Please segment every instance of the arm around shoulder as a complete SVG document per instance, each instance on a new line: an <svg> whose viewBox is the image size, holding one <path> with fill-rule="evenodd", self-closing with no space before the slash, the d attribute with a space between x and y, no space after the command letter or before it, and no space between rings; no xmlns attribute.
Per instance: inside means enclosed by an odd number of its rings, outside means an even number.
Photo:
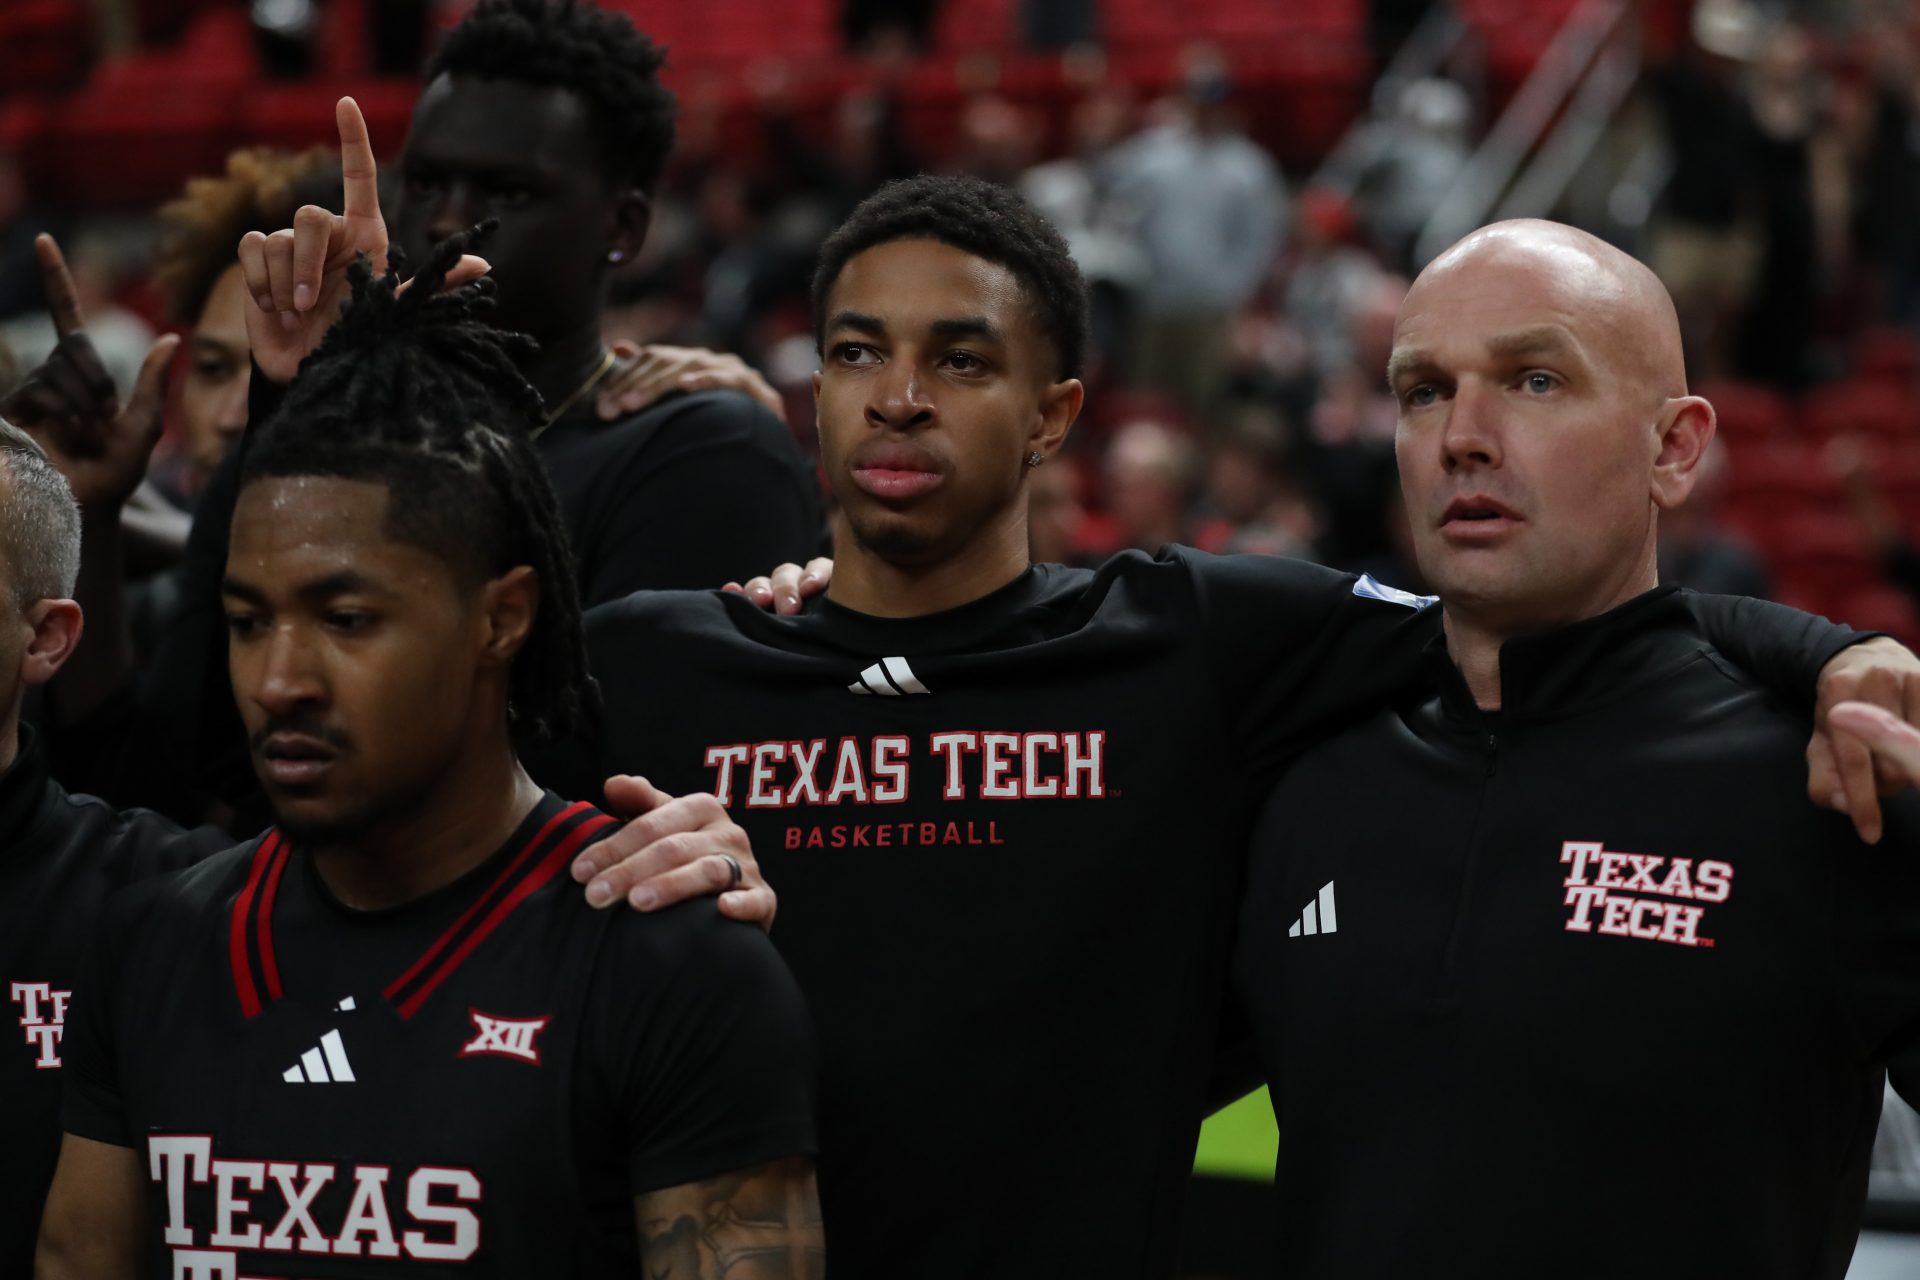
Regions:
<svg viewBox="0 0 1920 1280"><path fill-rule="evenodd" d="M826 1275L825 1237L812 1161L805 1157L794 1157L636 1196L635 1210L644 1274L651 1280L716 1280L720 1276L779 1277L783 1280L815 1280Z"/></svg>

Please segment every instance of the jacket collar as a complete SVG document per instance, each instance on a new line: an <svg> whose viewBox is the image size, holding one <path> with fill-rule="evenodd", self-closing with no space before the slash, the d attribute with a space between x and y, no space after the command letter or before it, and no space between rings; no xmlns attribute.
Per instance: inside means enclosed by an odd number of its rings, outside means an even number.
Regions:
<svg viewBox="0 0 1920 1280"><path fill-rule="evenodd" d="M15 848L35 824L46 795L49 784L45 754L32 727L22 721L19 728L19 749L14 761L0 776L0 850Z"/></svg>
<svg viewBox="0 0 1920 1280"><path fill-rule="evenodd" d="M1540 634L1508 640L1501 647L1502 721L1527 720L1561 716L1615 697L1686 662L1707 646L1686 600L1677 586L1664 586L1642 594L1609 612ZM1439 687L1443 712L1449 720L1482 723L1492 717L1478 708L1461 674L1449 655L1443 633L1428 644L1426 658Z"/></svg>

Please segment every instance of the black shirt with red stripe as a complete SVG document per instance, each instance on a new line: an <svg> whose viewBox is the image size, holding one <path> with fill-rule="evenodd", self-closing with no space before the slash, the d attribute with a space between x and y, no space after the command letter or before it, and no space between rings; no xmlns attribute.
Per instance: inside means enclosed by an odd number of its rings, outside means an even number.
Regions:
<svg viewBox="0 0 1920 1280"><path fill-rule="evenodd" d="M635 1275L633 1196L812 1151L812 1052L805 1008L779 957L759 930L722 919L709 899L648 915L591 909L565 870L579 851L616 828L605 814L547 795L499 852L452 884L396 909L349 910L328 893L311 860L277 832L117 899L72 1009L65 1129L88 1139L136 1148L148 1174L153 1275L438 1276L450 1262L475 1275Z"/></svg>

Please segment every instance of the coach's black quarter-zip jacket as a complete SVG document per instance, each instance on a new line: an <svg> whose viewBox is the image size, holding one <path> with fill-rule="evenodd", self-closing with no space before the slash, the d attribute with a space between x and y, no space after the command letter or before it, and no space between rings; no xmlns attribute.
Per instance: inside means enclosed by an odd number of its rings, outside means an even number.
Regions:
<svg viewBox="0 0 1920 1280"><path fill-rule="evenodd" d="M40 1215L60 1142L58 1115L64 1063L63 1043L68 1002L107 897L136 879L187 865L233 844L231 837L210 828L186 831L151 812L117 811L96 798L72 795L49 778L44 749L32 727L22 724L20 748L12 765L0 772L0 997L7 1001L0 1019L0 1277L29 1275Z"/></svg>
<svg viewBox="0 0 1920 1280"><path fill-rule="evenodd" d="M1845 817L1814 808L1805 795L1807 722L1733 668L1699 633L1682 592L1663 588L1589 621L1502 648L1502 710L1480 712L1440 640L1432 641L1430 691L1303 756L1270 796L1254 842L1235 968L1269 1079L1281 1134L1274 1201L1289 1278L1444 1275L1591 1277L1841 1277L1854 1247L1887 1059L1913 1046L1920 1030L1920 815L1911 796L1890 803L1883 844L1863 846Z"/></svg>

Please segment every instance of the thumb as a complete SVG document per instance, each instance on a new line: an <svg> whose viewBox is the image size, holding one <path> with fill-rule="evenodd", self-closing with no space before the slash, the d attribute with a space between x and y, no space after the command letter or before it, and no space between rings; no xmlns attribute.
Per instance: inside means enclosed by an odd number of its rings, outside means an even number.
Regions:
<svg viewBox="0 0 1920 1280"><path fill-rule="evenodd" d="M621 816L637 818L669 802L673 797L653 786L645 777L629 775L616 775L606 780L604 791L608 807Z"/></svg>
<svg viewBox="0 0 1920 1280"><path fill-rule="evenodd" d="M141 432L157 436L163 423L172 363L181 341L180 335L170 334L160 338L146 356L139 371L132 394L122 416L137 427Z"/></svg>

